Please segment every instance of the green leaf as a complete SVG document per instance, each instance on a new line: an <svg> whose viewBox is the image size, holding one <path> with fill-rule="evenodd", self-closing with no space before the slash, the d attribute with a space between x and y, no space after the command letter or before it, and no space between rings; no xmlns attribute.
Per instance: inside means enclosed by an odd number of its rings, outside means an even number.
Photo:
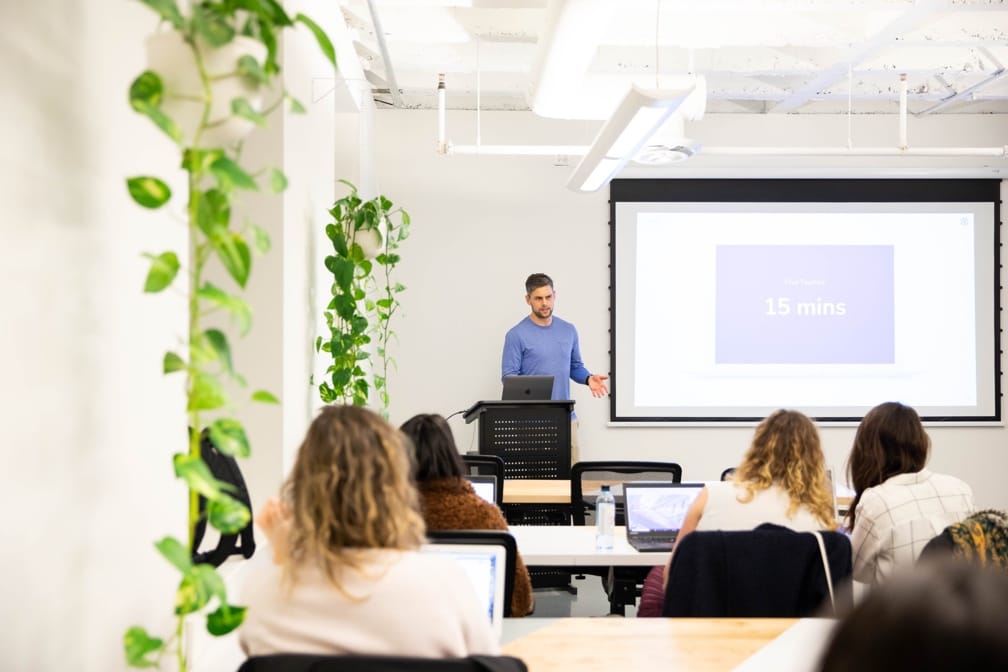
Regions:
<svg viewBox="0 0 1008 672"><path fill-rule="evenodd" d="M145 281L144 292L151 293L157 293L171 285L179 270L180 266L177 256L174 252L165 252L156 256L144 253L145 257L151 260L151 265Z"/></svg>
<svg viewBox="0 0 1008 672"><path fill-rule="evenodd" d="M164 537L155 544L161 555L180 571L184 573L190 570L193 565L189 551L181 542L172 537Z"/></svg>
<svg viewBox="0 0 1008 672"><path fill-rule="evenodd" d="M158 178L150 176L139 176L127 179L127 185L129 193L133 200L143 207L151 209L155 209L160 207L170 200L171 191L167 184Z"/></svg>
<svg viewBox="0 0 1008 672"><path fill-rule="evenodd" d="M144 113L145 108L156 107L160 106L164 93L162 80L156 72L147 69L134 79L129 88L129 101L134 110Z"/></svg>
<svg viewBox="0 0 1008 672"><path fill-rule="evenodd" d="M299 13L295 16L294 21L303 24L311 31L315 38L321 51L335 69L337 65L335 51L332 42L323 30L312 20L303 14Z"/></svg>
<svg viewBox="0 0 1008 672"><path fill-rule="evenodd" d="M183 155L182 168L197 175L201 175L210 169L212 163L225 154L222 150L215 148L206 149L202 148L193 148L191 147L184 150Z"/></svg>
<svg viewBox="0 0 1008 672"><path fill-rule="evenodd" d="M182 615L198 611L204 607L212 597L218 597L223 603L226 599L226 592L223 580L213 567L207 564L201 564L193 567L183 578L176 596L176 614Z"/></svg>
<svg viewBox="0 0 1008 672"><path fill-rule="evenodd" d="M221 185L221 187L226 189L230 186L248 190L258 190L258 186L253 178L236 163L232 160L223 156L213 162L210 169Z"/></svg>
<svg viewBox="0 0 1008 672"><path fill-rule="evenodd" d="M263 126L266 122L266 118L252 107L251 103L247 99L239 97L231 100L231 109L233 114L238 117L246 119L253 122L258 126Z"/></svg>
<svg viewBox="0 0 1008 672"><path fill-rule="evenodd" d="M236 232L224 230L218 230L210 239L211 246L229 275L237 282L240 287L244 288L247 282L251 268L251 253L247 244L241 236Z"/></svg>
<svg viewBox="0 0 1008 672"><path fill-rule="evenodd" d="M229 294L207 281L196 293L199 298L227 311L233 320L238 323L240 333L244 335L250 330L252 315L251 309L243 299Z"/></svg>
<svg viewBox="0 0 1008 672"><path fill-rule="evenodd" d="M139 668L157 668L159 664L156 656L151 658L151 654L162 651L164 644L162 639L150 636L145 629L139 626L133 626L128 629L124 636L124 649L128 666Z"/></svg>
<svg viewBox="0 0 1008 672"><path fill-rule="evenodd" d="M214 478L207 464L198 456L193 457L187 454L174 454L173 460L176 476L184 481L190 489L202 495L210 500L218 498L222 493L221 482Z"/></svg>
<svg viewBox="0 0 1008 672"><path fill-rule="evenodd" d="M179 355L173 352L166 352L163 359L163 373L167 374L179 371L185 370L186 364Z"/></svg>
<svg viewBox="0 0 1008 672"><path fill-rule="evenodd" d="M221 229L227 229L230 221L230 203L226 195L220 189L211 189L204 192L199 192L195 194L197 201L197 225L201 232L210 239Z"/></svg>
<svg viewBox="0 0 1008 672"><path fill-rule="evenodd" d="M250 55L247 54L238 59L238 71L241 76L251 81L255 85L269 85L270 78L256 59Z"/></svg>
<svg viewBox="0 0 1008 672"><path fill-rule="evenodd" d="M233 534L239 532L247 526L251 519L251 514L248 508L236 499L222 494L221 496L208 502L207 509L208 520L213 527L224 534Z"/></svg>
<svg viewBox="0 0 1008 672"><path fill-rule="evenodd" d="M207 329L203 334L203 336L214 352L216 356L222 363L226 371L233 374L234 370L231 352L226 335L221 331L217 329Z"/></svg>
<svg viewBox="0 0 1008 672"><path fill-rule="evenodd" d="M267 231L256 225L252 225L253 241L255 248L260 254L266 254L271 248L271 241Z"/></svg>
<svg viewBox="0 0 1008 672"><path fill-rule="evenodd" d="M288 95L287 98L289 102L289 109L290 113L295 114L303 114L307 111L301 102L293 97Z"/></svg>
<svg viewBox="0 0 1008 672"><path fill-rule="evenodd" d="M215 636L220 636L225 635L233 631L243 622L247 608L233 605L222 604L218 609L212 612L207 615L207 629L209 633Z"/></svg>
<svg viewBox="0 0 1008 672"><path fill-rule="evenodd" d="M188 400L187 411L213 410L224 406L227 402L227 398L219 382L214 378L204 375L196 375L194 377Z"/></svg>
<svg viewBox="0 0 1008 672"><path fill-rule="evenodd" d="M228 22L226 17L207 3L198 3L193 8L193 24L198 34L203 37L210 46L219 47L228 43L235 37L235 31Z"/></svg>
<svg viewBox="0 0 1008 672"><path fill-rule="evenodd" d="M139 111L152 120L158 128L171 138L175 142L180 144L183 140L183 134L182 130L173 119L168 116L160 107L153 107L144 105Z"/></svg>
<svg viewBox="0 0 1008 672"><path fill-rule="evenodd" d="M141 0L141 2L151 8L159 14L161 18L171 23L176 30L182 31L184 27L184 19L174 0Z"/></svg>
<svg viewBox="0 0 1008 672"><path fill-rule="evenodd" d="M279 399L271 393L265 390L257 390L252 394L251 399L257 402L276 404L280 403Z"/></svg>
<svg viewBox="0 0 1008 672"><path fill-rule="evenodd" d="M288 187L288 181L283 172L278 169L274 168L270 172L270 188L272 192L277 193L283 192Z"/></svg>
<svg viewBox="0 0 1008 672"><path fill-rule="evenodd" d="M229 418L220 418L211 423L208 428L210 439L220 452L232 456L246 458L251 454L249 441L242 425L239 421Z"/></svg>

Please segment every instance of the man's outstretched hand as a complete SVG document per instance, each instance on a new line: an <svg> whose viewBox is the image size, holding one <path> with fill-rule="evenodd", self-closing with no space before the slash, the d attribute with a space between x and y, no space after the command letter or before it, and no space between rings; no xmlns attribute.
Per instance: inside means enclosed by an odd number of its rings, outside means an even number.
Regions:
<svg viewBox="0 0 1008 672"><path fill-rule="evenodd" d="M608 379L607 375L592 374L586 382L594 397L599 398L608 394L608 389L604 381Z"/></svg>

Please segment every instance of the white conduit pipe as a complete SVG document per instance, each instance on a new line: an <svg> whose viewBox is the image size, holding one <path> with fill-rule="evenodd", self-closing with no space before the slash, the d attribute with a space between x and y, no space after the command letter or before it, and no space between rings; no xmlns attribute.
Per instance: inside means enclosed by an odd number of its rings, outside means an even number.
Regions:
<svg viewBox="0 0 1008 672"><path fill-rule="evenodd" d="M860 148L830 147L720 147L703 146L700 153L704 155L795 156L961 156L975 156L1008 157L1008 146L996 147L867 147Z"/></svg>
<svg viewBox="0 0 1008 672"><path fill-rule="evenodd" d="M981 156L1008 158L1008 145L999 147L924 147L918 148L898 147L729 147L704 146L701 151L702 155L758 156L960 156L964 157ZM454 145L446 139L445 123L446 107L446 87L443 73L438 76L438 152L442 154L515 156L522 155L545 156L584 156L591 146L585 145Z"/></svg>
<svg viewBox="0 0 1008 672"><path fill-rule="evenodd" d="M903 72L900 76L899 121L899 148L904 149L908 148L907 135L907 75Z"/></svg>
<svg viewBox="0 0 1008 672"><path fill-rule="evenodd" d="M444 73L439 73L437 90L438 100L438 139L437 150L439 154L447 154L446 133L446 94L445 77Z"/></svg>

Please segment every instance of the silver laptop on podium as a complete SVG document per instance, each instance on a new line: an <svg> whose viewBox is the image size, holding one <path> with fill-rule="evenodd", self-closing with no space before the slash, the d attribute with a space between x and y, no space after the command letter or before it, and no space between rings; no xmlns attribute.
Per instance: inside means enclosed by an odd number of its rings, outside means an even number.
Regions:
<svg viewBox="0 0 1008 672"><path fill-rule="evenodd" d="M668 552L672 549L689 508L704 487L704 483L638 482L630 481L623 484L625 505L627 542L640 552Z"/></svg>

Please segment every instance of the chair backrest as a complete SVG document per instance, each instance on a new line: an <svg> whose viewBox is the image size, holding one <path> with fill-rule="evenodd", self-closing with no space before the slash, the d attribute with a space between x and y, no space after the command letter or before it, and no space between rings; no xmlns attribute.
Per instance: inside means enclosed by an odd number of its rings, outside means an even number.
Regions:
<svg viewBox="0 0 1008 672"><path fill-rule="evenodd" d="M502 530L441 530L437 531L429 530L427 534L430 542L436 544L457 544L462 545L477 544L490 544L503 546L505 551L503 613L504 617L510 617L514 584L517 553L517 545L515 539L509 532Z"/></svg>
<svg viewBox="0 0 1008 672"><path fill-rule="evenodd" d="M588 461L575 463L571 468L570 490L571 494L571 517L574 525L590 524L594 520L595 500L602 484L610 485L616 500L616 525L625 525L625 510L621 484L628 481L657 481L682 482L682 469L679 464L670 462L640 461Z"/></svg>
<svg viewBox="0 0 1008 672"><path fill-rule="evenodd" d="M238 672L527 672L527 667L521 659L510 656L494 656L474 655L462 658L425 658L401 656L371 655L332 655L286 653L250 657L238 668Z"/></svg>
<svg viewBox="0 0 1008 672"><path fill-rule="evenodd" d="M496 477L496 487L495 496L497 505L501 506L503 502L504 476L504 461L500 456L484 454L463 454L462 457L468 475L491 475Z"/></svg>
<svg viewBox="0 0 1008 672"><path fill-rule="evenodd" d="M814 615L824 606L829 607L830 593L819 545L814 535L771 524L765 524L749 531L695 531L682 538L673 556L666 588L663 616L698 617L805 617ZM851 591L844 589L851 577L852 563L850 540L844 535L833 531L822 531L838 611L851 605Z"/></svg>
<svg viewBox="0 0 1008 672"><path fill-rule="evenodd" d="M723 470L720 476L720 481L726 481L736 471L736 467L730 467Z"/></svg>

